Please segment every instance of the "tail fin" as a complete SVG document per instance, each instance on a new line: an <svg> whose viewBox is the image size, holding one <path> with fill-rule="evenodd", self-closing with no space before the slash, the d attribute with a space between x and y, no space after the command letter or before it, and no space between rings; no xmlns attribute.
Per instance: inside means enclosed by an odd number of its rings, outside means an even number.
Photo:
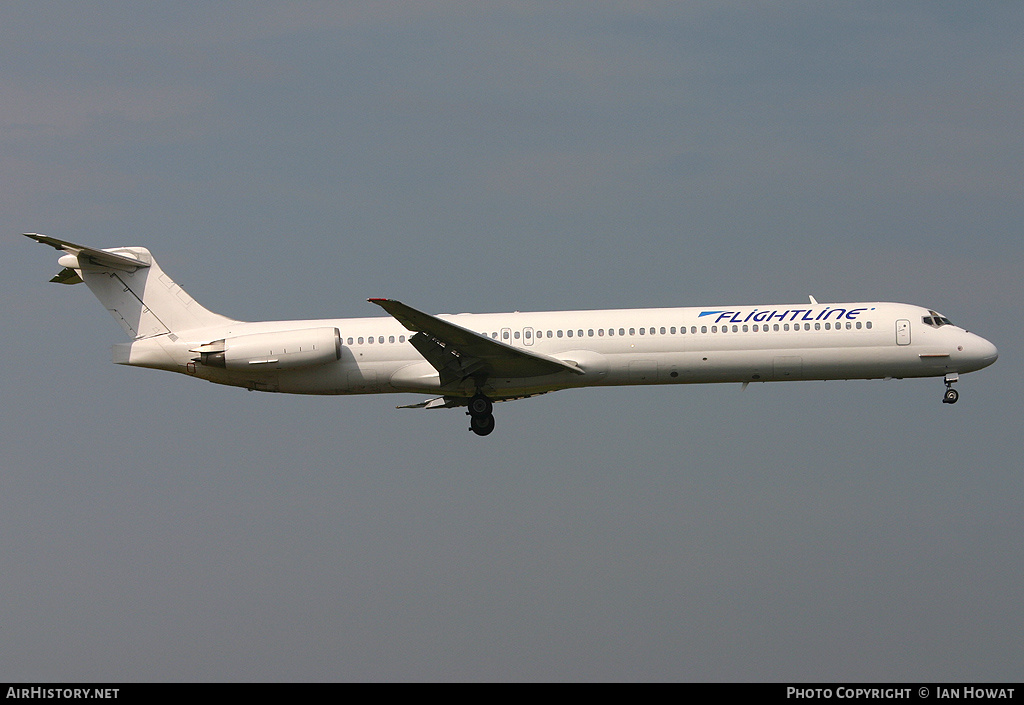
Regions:
<svg viewBox="0 0 1024 705"><path fill-rule="evenodd" d="M50 281L70 285L84 282L131 338L140 339L179 331L228 323L231 319L211 312L196 302L161 270L147 249L140 247L124 247L99 250L33 233L25 233L27 237L66 253L58 262L65 268Z"/></svg>

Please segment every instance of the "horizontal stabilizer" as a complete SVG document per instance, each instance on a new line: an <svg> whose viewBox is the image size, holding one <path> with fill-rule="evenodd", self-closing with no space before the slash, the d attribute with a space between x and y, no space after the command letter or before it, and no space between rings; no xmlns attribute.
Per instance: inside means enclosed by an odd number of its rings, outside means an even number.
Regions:
<svg viewBox="0 0 1024 705"><path fill-rule="evenodd" d="M80 269L84 267L103 267L111 269L126 271L134 271L140 268L150 266L150 262L131 255L96 249L34 233L24 233L24 235L36 241L67 253L77 258L78 267L68 267L72 269ZM78 283L60 280L56 278L50 281L59 281L59 283ZM63 273L56 277L62 277Z"/></svg>
<svg viewBox="0 0 1024 705"><path fill-rule="evenodd" d="M69 285L83 283L84 281L73 268L65 268L50 280L51 283L59 283Z"/></svg>

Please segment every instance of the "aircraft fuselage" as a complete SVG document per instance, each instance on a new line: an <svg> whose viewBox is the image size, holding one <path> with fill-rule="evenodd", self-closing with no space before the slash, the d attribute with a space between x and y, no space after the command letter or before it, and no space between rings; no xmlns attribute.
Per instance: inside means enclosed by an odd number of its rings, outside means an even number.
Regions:
<svg viewBox="0 0 1024 705"><path fill-rule="evenodd" d="M998 353L990 342L951 324L935 327L922 321L934 313L920 306L892 303L634 309L441 315L437 317L511 346L540 353L575 364L584 374L561 371L537 377L489 377L481 389L493 398L525 396L566 388L596 386L926 377L965 373L992 364ZM266 391L307 394L353 394L401 392L471 396L477 390L472 377L442 386L439 374L408 341L412 333L391 317L243 323L179 333L177 342L162 335L115 346L115 362L176 371L218 383ZM257 362L244 369L223 369L195 363L193 350L213 340L328 328L339 331L340 358L311 368L275 369L273 363Z"/></svg>

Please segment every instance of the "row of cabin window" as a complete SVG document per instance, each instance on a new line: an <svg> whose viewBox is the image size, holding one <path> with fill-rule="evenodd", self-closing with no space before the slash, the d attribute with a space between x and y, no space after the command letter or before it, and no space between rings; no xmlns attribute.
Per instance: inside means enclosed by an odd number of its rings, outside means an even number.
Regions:
<svg viewBox="0 0 1024 705"><path fill-rule="evenodd" d="M365 343L372 344L376 343L385 344L385 336L379 336L375 338L374 336L365 337ZM392 343L402 343L406 342L406 336L402 335L397 337L392 335L387 337L387 342ZM356 338L350 337L347 338L347 345L360 344L364 344L364 338L361 336Z"/></svg>
<svg viewBox="0 0 1024 705"><path fill-rule="evenodd" d="M832 323L827 321L823 323L817 322L813 323L813 330L843 330L843 322ZM862 322L858 321L854 322L845 321L845 330L859 329L872 329L872 321ZM792 325L792 331L811 331L812 323L804 323L802 330L799 322ZM731 326L731 332L740 332L740 327L743 332L748 332L748 325L740 326L735 324ZM791 331L789 323L781 324L781 331ZM780 331L780 324L776 323L770 328L774 332ZM720 332L726 333L730 331L730 326L722 325ZM769 332L769 325L765 324L761 326L761 332ZM752 324L752 332L759 332L759 324ZM710 332L715 333L719 331L717 326L711 326ZM707 326L701 326L701 333L708 333ZM696 332L696 327L691 327L691 333ZM685 328L680 331L685 333Z"/></svg>
<svg viewBox="0 0 1024 705"><path fill-rule="evenodd" d="M735 325L709 326L701 326L699 330L701 334L736 332L755 332L812 330L812 323L804 323L802 330L799 323L789 324L770 324ZM564 331L564 337L597 337L610 336L627 336L627 329L623 328L604 329L574 330ZM628 328L628 335L633 336L638 335L677 334L677 327L665 328ZM842 322L814 322L814 330L839 330L843 329ZM872 322L855 322L845 321L846 330L872 328ZM511 339L520 340L520 331L503 330L500 337L506 341ZM552 331L547 330L546 338L563 338L563 330ZM526 329L521 337L530 340L533 332ZM689 334L697 334L698 326L690 326ZM540 339L546 336L544 331L536 331L536 338ZM687 327L678 327L678 334L687 334ZM496 331L489 334L494 339L498 339L499 335Z"/></svg>
<svg viewBox="0 0 1024 705"><path fill-rule="evenodd" d="M731 332L768 332L812 330L812 323L804 323L802 329L799 323L790 323L760 325L732 324ZM677 334L677 327L672 327L628 329L628 335L656 335ZM546 338L585 337L583 328L576 331L570 330L546 331ZM365 338L361 336L356 338L347 337L347 345L364 344L385 343L385 336L369 337ZM814 322L814 330L843 330L842 322L827 322ZM700 334L730 332L730 325L700 326ZM872 329L872 322L845 321L845 330L868 328ZM520 331L503 330L501 336L503 340L520 339ZM602 337L606 335L606 329L588 329L586 333L586 337ZM406 343L406 336L387 336L387 343ZM533 336L533 331L527 330L522 333L525 339L530 340ZM618 328L617 335L623 337L627 335L627 328ZM616 329L608 328L607 335L613 338L616 334ZM689 334L697 334L698 326L690 326ZM684 326L678 328L678 334L686 334L688 329ZM545 331L536 331L536 338L545 338ZM492 339L498 339L499 333L491 332Z"/></svg>

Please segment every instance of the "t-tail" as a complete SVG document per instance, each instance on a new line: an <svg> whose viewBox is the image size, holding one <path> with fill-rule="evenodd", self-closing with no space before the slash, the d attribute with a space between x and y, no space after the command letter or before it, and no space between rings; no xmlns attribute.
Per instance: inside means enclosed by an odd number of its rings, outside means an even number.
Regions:
<svg viewBox="0 0 1024 705"><path fill-rule="evenodd" d="M64 269L49 281L71 285L84 282L132 339L139 340L186 330L230 323L231 319L209 311L193 299L162 271L148 250L142 247L121 247L98 250L34 233L25 233L25 236L63 252L58 262Z"/></svg>

